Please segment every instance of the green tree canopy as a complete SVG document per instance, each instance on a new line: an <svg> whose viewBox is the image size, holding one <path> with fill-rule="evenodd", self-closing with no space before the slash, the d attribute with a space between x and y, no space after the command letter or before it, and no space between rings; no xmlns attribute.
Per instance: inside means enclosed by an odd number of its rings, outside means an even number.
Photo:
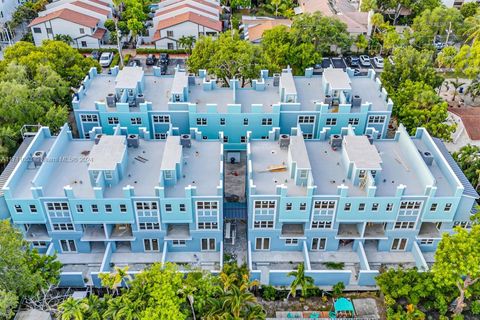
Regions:
<svg viewBox="0 0 480 320"><path fill-rule="evenodd" d="M453 153L452 155L472 185L478 190L480 189L480 147L473 145L468 145L464 146L458 151Z"/></svg>
<svg viewBox="0 0 480 320"><path fill-rule="evenodd" d="M479 4L476 2L464 2L461 7L460 9L460 13L466 18L473 16L477 13L479 8Z"/></svg>

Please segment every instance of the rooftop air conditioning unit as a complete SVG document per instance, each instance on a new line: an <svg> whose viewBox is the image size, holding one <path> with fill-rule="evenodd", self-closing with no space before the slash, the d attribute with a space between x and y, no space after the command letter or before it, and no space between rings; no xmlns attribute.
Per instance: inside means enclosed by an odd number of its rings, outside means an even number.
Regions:
<svg viewBox="0 0 480 320"><path fill-rule="evenodd" d="M371 145L372 143L373 145L373 135L369 134L365 134L365 135L369 141Z"/></svg>
<svg viewBox="0 0 480 320"><path fill-rule="evenodd" d="M425 152L420 152L421 155L424 161L428 166L432 165L434 158L432 153L428 151L423 151Z"/></svg>
<svg viewBox="0 0 480 320"><path fill-rule="evenodd" d="M360 107L362 102L362 98L358 95L354 95L352 98L352 99L351 103L352 107Z"/></svg>
<svg viewBox="0 0 480 320"><path fill-rule="evenodd" d="M32 156L32 160L35 166L36 167L41 166L42 163L46 156L46 152L41 150L38 150L34 152Z"/></svg>
<svg viewBox="0 0 480 320"><path fill-rule="evenodd" d="M136 107L139 107L140 104L145 102L145 98L143 94L137 94L135 101L136 103Z"/></svg>
<svg viewBox="0 0 480 320"><path fill-rule="evenodd" d="M280 74L278 73L274 73L273 76L273 86L278 87L280 82Z"/></svg>
<svg viewBox="0 0 480 320"><path fill-rule="evenodd" d="M102 136L102 134L97 134L96 133L95 138L94 142L95 140L95 144L98 144Z"/></svg>
<svg viewBox="0 0 480 320"><path fill-rule="evenodd" d="M185 148L190 148L191 146L191 136L188 134L182 134L180 138L180 144Z"/></svg>
<svg viewBox="0 0 480 320"><path fill-rule="evenodd" d="M195 74L193 73L189 73L188 76L188 85L190 86L194 86L195 84Z"/></svg>
<svg viewBox="0 0 480 320"><path fill-rule="evenodd" d="M333 101L333 97L330 95L326 95L324 101L324 103L330 106L332 105Z"/></svg>
<svg viewBox="0 0 480 320"><path fill-rule="evenodd" d="M113 93L109 93L106 98L106 101L107 107L112 108L114 108L116 104L116 95Z"/></svg>
<svg viewBox="0 0 480 320"><path fill-rule="evenodd" d="M290 141L290 135L286 134L281 134L279 140L280 148L283 149L287 149L289 147Z"/></svg>
<svg viewBox="0 0 480 320"><path fill-rule="evenodd" d="M128 134L127 137L127 147L139 148L139 135L137 134Z"/></svg>
<svg viewBox="0 0 480 320"><path fill-rule="evenodd" d="M338 134L334 134L330 136L330 143L332 148L340 148L342 145L342 136Z"/></svg>

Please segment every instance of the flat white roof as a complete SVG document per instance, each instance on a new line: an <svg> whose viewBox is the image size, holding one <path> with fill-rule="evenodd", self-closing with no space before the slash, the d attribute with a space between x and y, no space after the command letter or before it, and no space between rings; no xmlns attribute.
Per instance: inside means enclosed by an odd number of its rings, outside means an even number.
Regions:
<svg viewBox="0 0 480 320"><path fill-rule="evenodd" d="M122 135L120 136L102 135L99 141L99 143L93 146L90 152L89 157L91 161L89 165L89 170L115 170L117 164L121 162L123 158L126 151L126 142L125 144L126 137Z"/></svg>
<svg viewBox="0 0 480 320"><path fill-rule="evenodd" d="M142 80L144 73L143 69L140 67L125 67L121 70L120 70L115 80L116 86L116 88L125 89L132 89L136 88L138 83Z"/></svg>
<svg viewBox="0 0 480 320"><path fill-rule="evenodd" d="M334 68L329 68L325 69L323 74L326 80L330 85L332 89L351 89L351 80L347 73L342 70L344 69Z"/></svg>
<svg viewBox="0 0 480 320"><path fill-rule="evenodd" d="M378 170L382 169L381 165L382 161L377 149L374 145L369 142L367 136L354 136L348 135L343 138L343 146L347 155L349 160L353 162L357 168L362 169L374 170Z"/></svg>
<svg viewBox="0 0 480 320"><path fill-rule="evenodd" d="M176 163L180 163L182 155L182 148L183 148L180 144L180 136L168 136L166 142L161 165L161 170L176 170Z"/></svg>
<svg viewBox="0 0 480 320"><path fill-rule="evenodd" d="M189 86L188 85L188 76L186 72L184 71L176 71L175 73L173 82L172 87L172 93L183 93L184 88Z"/></svg>

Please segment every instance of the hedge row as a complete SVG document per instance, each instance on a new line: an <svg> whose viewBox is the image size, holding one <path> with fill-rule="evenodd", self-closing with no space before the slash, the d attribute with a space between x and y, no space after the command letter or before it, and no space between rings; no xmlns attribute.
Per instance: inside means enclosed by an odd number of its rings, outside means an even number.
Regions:
<svg viewBox="0 0 480 320"><path fill-rule="evenodd" d="M184 54L187 52L186 51L182 49L176 50L160 49L148 48L140 48L136 49L136 54L152 54L159 53L180 54ZM88 48L81 48L77 50L81 53L90 53L94 51L105 52L117 52L117 48L102 48L98 49Z"/></svg>

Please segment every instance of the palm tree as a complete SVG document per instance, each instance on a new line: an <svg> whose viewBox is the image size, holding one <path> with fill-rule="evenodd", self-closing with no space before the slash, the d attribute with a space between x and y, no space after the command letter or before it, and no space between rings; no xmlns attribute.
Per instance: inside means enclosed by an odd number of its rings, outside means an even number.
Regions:
<svg viewBox="0 0 480 320"><path fill-rule="evenodd" d="M191 55L192 49L196 40L194 36L182 36L178 41L178 45L182 48L186 50L189 55L190 53Z"/></svg>
<svg viewBox="0 0 480 320"><path fill-rule="evenodd" d="M117 319L121 319L121 311L124 307L124 299L121 298L123 297L117 297L109 300L108 303L106 311L103 314L103 318L106 319L110 319L114 320Z"/></svg>
<svg viewBox="0 0 480 320"><path fill-rule="evenodd" d="M87 303L88 308L86 312L86 318L90 320L103 320L102 315L105 309L106 305L105 301L104 299L100 299L97 295L93 294L89 294L88 298L84 299L84 302Z"/></svg>
<svg viewBox="0 0 480 320"><path fill-rule="evenodd" d="M234 318L239 318L243 310L247 305L256 303L256 298L251 292L247 291L243 291L237 286L233 285L223 298L223 308L230 311Z"/></svg>
<svg viewBox="0 0 480 320"><path fill-rule="evenodd" d="M134 320L139 319L139 315L144 306L144 301L137 299L133 301L126 297L122 296L122 298L123 308L120 309L117 314L118 318L124 320Z"/></svg>
<svg viewBox="0 0 480 320"><path fill-rule="evenodd" d="M465 84L465 82L462 82L458 80L458 78L454 80L449 80L448 83L452 85L454 89L454 94L453 92L452 100L450 101L454 101L458 92L458 88L459 88Z"/></svg>
<svg viewBox="0 0 480 320"><path fill-rule="evenodd" d="M476 80L473 80L466 90L466 93L470 95L472 97L474 104L476 99L476 98L480 96L480 80L478 79L474 79Z"/></svg>
<svg viewBox="0 0 480 320"><path fill-rule="evenodd" d="M115 283L116 287L120 286L124 282L127 289L129 288L129 284L128 284L132 279L132 278L128 273L129 267L128 265L123 268L115 266L115 274L114 272Z"/></svg>
<svg viewBox="0 0 480 320"><path fill-rule="evenodd" d="M308 276L305 275L305 270L304 263L300 263L298 266L296 271L292 271L288 274L289 278L291 276L295 277L290 286L291 288L289 293L287 297L291 295L294 297L296 296L296 292L299 287L301 288L301 293L302 297L306 296L307 292L309 288L313 287L314 281L312 277Z"/></svg>
<svg viewBox="0 0 480 320"><path fill-rule="evenodd" d="M465 23L468 27L464 34L466 37L467 35L466 42L470 41L474 42L480 38L480 14L471 17L468 17L465 21Z"/></svg>
<svg viewBox="0 0 480 320"><path fill-rule="evenodd" d="M83 320L86 312L88 309L88 304L82 299L75 299L71 297L67 299L59 305L59 309L61 313L61 320Z"/></svg>
<svg viewBox="0 0 480 320"><path fill-rule="evenodd" d="M117 41L117 50L120 58L119 65L121 69L123 66L123 58L121 50L121 35L118 26L118 22L120 18L120 14L122 3L123 5L123 0L112 0L113 5L114 7L113 18L115 25L115 29Z"/></svg>

